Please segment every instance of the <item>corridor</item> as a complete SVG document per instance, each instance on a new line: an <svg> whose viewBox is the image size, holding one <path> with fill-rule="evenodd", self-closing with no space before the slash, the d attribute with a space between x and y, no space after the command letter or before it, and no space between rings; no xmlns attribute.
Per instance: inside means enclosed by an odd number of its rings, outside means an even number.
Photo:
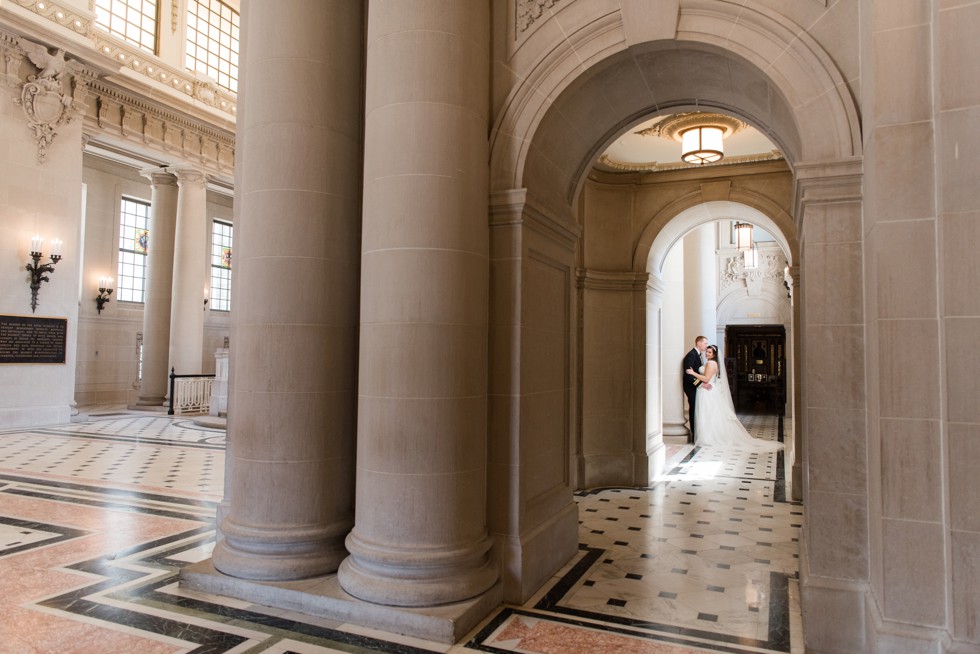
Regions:
<svg viewBox="0 0 980 654"><path fill-rule="evenodd" d="M802 652L798 583L798 540L803 507L787 501L783 455L671 447L667 473L649 489L601 489L579 493L580 553L524 606L503 606L454 647L182 590L175 580L180 567L209 557L214 537L213 516L223 488L225 432L196 425L191 419L129 413L121 409L90 412L83 420L62 426L0 432L0 627L6 652L150 653L287 652L482 652L682 654L688 652ZM776 439L778 425L774 416L749 416L742 419L755 437Z"/></svg>

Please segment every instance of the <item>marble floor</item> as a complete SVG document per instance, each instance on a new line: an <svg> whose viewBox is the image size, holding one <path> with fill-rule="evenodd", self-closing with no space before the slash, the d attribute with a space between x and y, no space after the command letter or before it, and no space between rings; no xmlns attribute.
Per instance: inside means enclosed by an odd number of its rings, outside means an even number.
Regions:
<svg viewBox="0 0 980 654"><path fill-rule="evenodd" d="M579 492L580 542L578 555L524 606L502 606L457 645L448 646L185 590L175 581L181 567L208 558L214 540L214 513L223 485L225 432L195 424L191 418L103 409L85 412L77 422L44 428L0 432L0 649L4 654L71 653L86 654L258 652L308 654L331 652L435 652L683 654L693 652L803 652L798 594L798 539L803 507L786 501L786 466L782 454L670 447L668 471L648 489L611 488ZM775 440L779 424L774 416L742 416L754 436Z"/></svg>

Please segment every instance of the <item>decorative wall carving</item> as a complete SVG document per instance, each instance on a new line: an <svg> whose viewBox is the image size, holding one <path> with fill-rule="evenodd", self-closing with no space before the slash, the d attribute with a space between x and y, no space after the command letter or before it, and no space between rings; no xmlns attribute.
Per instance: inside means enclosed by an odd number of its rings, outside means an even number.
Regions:
<svg viewBox="0 0 980 654"><path fill-rule="evenodd" d="M775 254L759 254L759 267L751 270L744 269L744 256L739 252L731 256L722 255L719 282L719 295L723 295L734 287L744 286L749 289L757 288L762 281L767 280L782 284L784 275L785 257Z"/></svg>
<svg viewBox="0 0 980 654"><path fill-rule="evenodd" d="M545 9L549 9L560 2L562 0L517 0L515 16L516 20L516 29L520 32L526 31L535 21L541 17Z"/></svg>
<svg viewBox="0 0 980 654"><path fill-rule="evenodd" d="M17 44L21 52L38 70L36 74L28 76L20 91L20 97L15 100L23 109L38 146L38 162L44 163L48 149L60 128L77 116L82 107L68 91L73 85L73 72L80 73L83 67L66 59L64 49L51 50L43 45L20 37ZM79 92L80 100L85 94L85 83L81 82L74 85Z"/></svg>

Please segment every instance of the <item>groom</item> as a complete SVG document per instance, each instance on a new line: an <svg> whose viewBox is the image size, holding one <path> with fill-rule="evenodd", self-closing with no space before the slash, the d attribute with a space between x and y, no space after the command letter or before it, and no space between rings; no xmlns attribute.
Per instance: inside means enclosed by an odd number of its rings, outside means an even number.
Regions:
<svg viewBox="0 0 980 654"><path fill-rule="evenodd" d="M682 372L683 382L683 390L688 399L690 428L691 434L689 442L695 442L695 408L697 388L702 382L686 372ZM695 340L695 347L687 353L683 361L682 371L691 368L698 371L703 364L703 354L708 344L708 338L699 335ZM711 384L705 383L704 387L707 391L712 389Z"/></svg>

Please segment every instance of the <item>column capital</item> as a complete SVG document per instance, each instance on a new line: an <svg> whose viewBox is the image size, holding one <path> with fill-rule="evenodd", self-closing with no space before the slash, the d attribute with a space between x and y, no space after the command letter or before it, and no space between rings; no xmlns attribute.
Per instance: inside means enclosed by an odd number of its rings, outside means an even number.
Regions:
<svg viewBox="0 0 980 654"><path fill-rule="evenodd" d="M652 274L648 274L646 284L647 291L651 293L655 300L662 301L667 288L666 283L660 278Z"/></svg>
<svg viewBox="0 0 980 654"><path fill-rule="evenodd" d="M161 185L177 186L177 181L173 174L169 172L166 167L148 167L140 170L140 175L146 178L150 181L152 186Z"/></svg>
<svg viewBox="0 0 980 654"><path fill-rule="evenodd" d="M201 169L185 166L170 166L165 169L170 173L175 176L179 185L190 184L196 184L206 188L207 180L207 174Z"/></svg>
<svg viewBox="0 0 980 654"><path fill-rule="evenodd" d="M491 192L489 205L490 217L490 227L509 226L518 225L532 229L569 250L573 250L581 234L581 227L552 214L540 203L535 202L527 193L526 187Z"/></svg>

